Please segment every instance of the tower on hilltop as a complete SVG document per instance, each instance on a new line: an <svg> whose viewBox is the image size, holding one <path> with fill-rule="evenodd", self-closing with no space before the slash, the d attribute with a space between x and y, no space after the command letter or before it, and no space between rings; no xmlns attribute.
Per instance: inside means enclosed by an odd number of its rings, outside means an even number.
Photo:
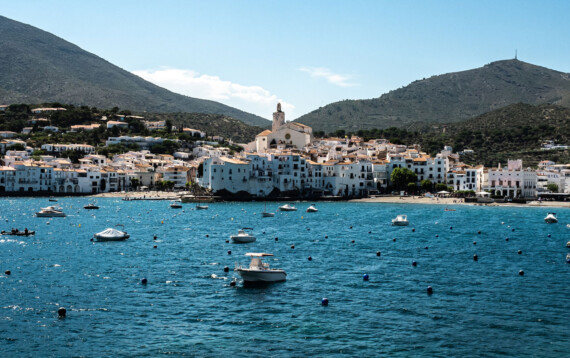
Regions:
<svg viewBox="0 0 570 358"><path fill-rule="evenodd" d="M274 132L279 129L279 128L285 124L285 114L281 109L281 105L279 102L277 105L277 111L273 113L272 132Z"/></svg>

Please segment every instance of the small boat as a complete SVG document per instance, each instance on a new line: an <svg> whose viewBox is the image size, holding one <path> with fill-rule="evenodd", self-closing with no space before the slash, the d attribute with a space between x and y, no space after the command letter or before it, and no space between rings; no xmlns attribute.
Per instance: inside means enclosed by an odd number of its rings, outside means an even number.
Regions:
<svg viewBox="0 0 570 358"><path fill-rule="evenodd" d="M566 258L566 262L569 263L570 263L570 253L568 254L567 254Z"/></svg>
<svg viewBox="0 0 570 358"><path fill-rule="evenodd" d="M125 230L125 232L117 230L112 228L109 228L101 232L94 234L94 238L98 241L123 241L129 238L130 236Z"/></svg>
<svg viewBox="0 0 570 358"><path fill-rule="evenodd" d="M4 231L4 230L0 232L1 235L5 235L22 236L26 236L35 235L35 231L28 231L26 228L24 231L20 231L16 229L17 230L8 231Z"/></svg>
<svg viewBox="0 0 570 358"><path fill-rule="evenodd" d="M267 212L266 206L266 202L265 201L264 209L265 210L261 213L262 217L274 217L275 215L275 213L271 212Z"/></svg>
<svg viewBox="0 0 570 358"><path fill-rule="evenodd" d="M237 266L235 269L243 279L245 283L250 282L274 282L286 280L286 272L281 269L271 269L268 263L264 263L262 260L263 257L268 257L273 256L273 254L265 253L246 253L245 256L252 257L248 268Z"/></svg>
<svg viewBox="0 0 570 358"><path fill-rule="evenodd" d="M51 206L47 206L49 207L43 208L38 212L36 213L36 217L66 217L66 215L62 210L60 207Z"/></svg>
<svg viewBox="0 0 570 358"><path fill-rule="evenodd" d="M174 202L169 206L172 208L178 209L183 207L182 206L179 202Z"/></svg>
<svg viewBox="0 0 570 358"><path fill-rule="evenodd" d="M207 205L203 205L197 204L196 206L196 210L204 210L208 209L208 206Z"/></svg>
<svg viewBox="0 0 570 358"><path fill-rule="evenodd" d="M407 215L399 215L394 219L392 219L392 225L395 226L407 226L409 225L409 221L407 219Z"/></svg>
<svg viewBox="0 0 570 358"><path fill-rule="evenodd" d="M245 228L238 230L238 235L232 235L230 236L231 240L235 243L248 243L256 241L256 237L244 231L247 230L252 230L252 228Z"/></svg>
<svg viewBox="0 0 570 358"><path fill-rule="evenodd" d="M51 202L57 202L58 200L53 197L50 197L49 200Z"/></svg>
<svg viewBox="0 0 570 358"><path fill-rule="evenodd" d="M453 209L445 208L444 211L449 212L456 211L456 209Z"/></svg>
<svg viewBox="0 0 570 358"><path fill-rule="evenodd" d="M318 212L318 210L314 205L314 204L310 206L306 209L306 212L311 213Z"/></svg>
<svg viewBox="0 0 570 358"><path fill-rule="evenodd" d="M94 204L91 203L89 204L85 206L84 205L84 209L91 210L95 209L99 209L99 206L98 206Z"/></svg>
<svg viewBox="0 0 570 358"><path fill-rule="evenodd" d="M550 224L555 223L559 222L558 221L557 216L556 218L556 213L548 213L544 220L545 220L545 222Z"/></svg>
<svg viewBox="0 0 570 358"><path fill-rule="evenodd" d="M284 205L279 207L279 210L284 211L297 211L297 208L291 205L287 204Z"/></svg>

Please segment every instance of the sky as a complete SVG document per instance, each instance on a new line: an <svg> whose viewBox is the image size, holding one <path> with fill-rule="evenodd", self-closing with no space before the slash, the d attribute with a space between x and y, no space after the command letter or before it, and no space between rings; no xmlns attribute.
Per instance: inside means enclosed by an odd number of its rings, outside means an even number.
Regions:
<svg viewBox="0 0 570 358"><path fill-rule="evenodd" d="M122 68L171 91L193 97L212 100L270 119L279 101L288 120L293 120L320 107L342 100L375 98L422 78L481 67L494 61L514 58L516 50L519 60L564 72L570 72L570 1L484 0L463 1L439 0L426 1L344 0L243 0L237 1L147 0L0 0L0 15L34 26L64 39Z"/></svg>

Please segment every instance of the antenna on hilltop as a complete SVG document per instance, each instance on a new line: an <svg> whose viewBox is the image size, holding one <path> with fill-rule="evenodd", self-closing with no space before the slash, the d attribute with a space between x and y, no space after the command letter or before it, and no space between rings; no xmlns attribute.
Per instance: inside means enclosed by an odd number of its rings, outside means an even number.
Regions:
<svg viewBox="0 0 570 358"><path fill-rule="evenodd" d="M515 60L517 60L517 49L515 49Z"/></svg>

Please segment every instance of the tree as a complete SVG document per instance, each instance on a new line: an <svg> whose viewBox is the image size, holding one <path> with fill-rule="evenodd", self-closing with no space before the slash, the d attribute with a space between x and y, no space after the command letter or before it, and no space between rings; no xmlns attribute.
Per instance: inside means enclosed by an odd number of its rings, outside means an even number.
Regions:
<svg viewBox="0 0 570 358"><path fill-rule="evenodd" d="M137 178L132 178L131 177L130 182L131 187L135 189L136 190L140 185L140 180Z"/></svg>
<svg viewBox="0 0 570 358"><path fill-rule="evenodd" d="M547 184L547 189L554 193L558 193L558 189L559 189L558 185L553 183L549 183L551 184Z"/></svg>
<svg viewBox="0 0 570 358"><path fill-rule="evenodd" d="M448 188L447 184L443 183L439 183L435 185L435 190L439 192L440 191L448 191L449 188Z"/></svg>
<svg viewBox="0 0 570 358"><path fill-rule="evenodd" d="M417 180L417 176L414 172L409 169L405 168L395 168L392 172L390 178L391 183L396 189L401 190L405 190L409 183L415 183Z"/></svg>
<svg viewBox="0 0 570 358"><path fill-rule="evenodd" d="M429 192L433 190L433 184L429 179L425 179L421 181L420 185L422 190L426 192Z"/></svg>
<svg viewBox="0 0 570 358"><path fill-rule="evenodd" d="M415 182L409 182L407 186L407 192L415 194L417 187Z"/></svg>
<svg viewBox="0 0 570 358"><path fill-rule="evenodd" d="M165 123L167 131L167 133L171 133L172 131L173 124L171 120L169 119L167 119Z"/></svg>

